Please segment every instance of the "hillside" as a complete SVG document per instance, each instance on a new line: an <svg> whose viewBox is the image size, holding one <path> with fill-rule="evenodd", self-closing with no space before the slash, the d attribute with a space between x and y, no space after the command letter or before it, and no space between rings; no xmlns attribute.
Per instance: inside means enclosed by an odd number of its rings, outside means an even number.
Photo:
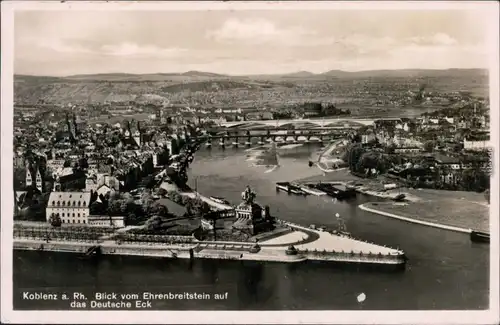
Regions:
<svg viewBox="0 0 500 325"><path fill-rule="evenodd" d="M393 97L409 91L417 91L424 84L427 91L447 92L452 91L470 91L477 95L488 96L488 78L487 71L478 69L451 69L449 70L388 70L349 72L334 70L319 74L303 71L281 75L230 76L197 71L180 73L134 74L119 73L84 75L76 75L64 77L34 76L18 75L14 76L14 93L16 103L33 104L42 102L55 104L78 103L126 102L141 99L140 101L161 101L197 105L277 105L305 101L336 101L355 103L371 98ZM370 101L363 104L370 105Z"/></svg>

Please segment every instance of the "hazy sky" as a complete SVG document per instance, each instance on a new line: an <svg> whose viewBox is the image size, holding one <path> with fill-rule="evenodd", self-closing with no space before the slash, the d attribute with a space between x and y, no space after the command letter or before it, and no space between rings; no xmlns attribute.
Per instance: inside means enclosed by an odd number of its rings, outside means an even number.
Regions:
<svg viewBox="0 0 500 325"><path fill-rule="evenodd" d="M281 11L127 11L24 11L15 13L15 74L60 75L119 72L130 73L180 72L195 70L233 74L283 73L304 70L318 73L334 69L354 71L359 70L417 68L482 68L488 65L484 19L479 12L463 11L327 11Z"/></svg>

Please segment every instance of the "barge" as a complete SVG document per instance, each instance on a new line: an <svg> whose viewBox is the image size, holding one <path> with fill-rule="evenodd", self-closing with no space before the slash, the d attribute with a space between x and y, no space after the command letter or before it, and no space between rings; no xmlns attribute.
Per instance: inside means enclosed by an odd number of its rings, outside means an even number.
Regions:
<svg viewBox="0 0 500 325"><path fill-rule="evenodd" d="M310 185L303 185L299 186L302 191L308 194L309 194L317 196L323 196L327 194L327 193L324 192L309 186Z"/></svg>
<svg viewBox="0 0 500 325"><path fill-rule="evenodd" d="M231 203L225 199L221 197L211 196L210 195L209 199L217 203L222 204L228 205L231 206Z"/></svg>
<svg viewBox="0 0 500 325"><path fill-rule="evenodd" d="M346 199L352 197L356 195L356 192L352 189L345 186L346 185L332 184L320 183L315 186L315 188L320 190L324 192L330 196L339 199Z"/></svg>
<svg viewBox="0 0 500 325"><path fill-rule="evenodd" d="M309 194L304 191L298 186L294 185L289 182L277 182L276 185L276 190L279 191L285 191L285 192L294 194L299 195L305 195Z"/></svg>

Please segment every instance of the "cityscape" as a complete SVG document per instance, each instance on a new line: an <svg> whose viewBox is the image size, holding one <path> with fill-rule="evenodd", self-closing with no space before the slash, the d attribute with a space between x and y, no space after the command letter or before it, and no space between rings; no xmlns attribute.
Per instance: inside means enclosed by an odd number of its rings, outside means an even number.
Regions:
<svg viewBox="0 0 500 325"><path fill-rule="evenodd" d="M481 47L486 32L481 24L473 25L481 11L373 12L373 19L356 12L295 12L288 18L285 11L240 12L113 12L108 16L94 13L95 26L84 25L88 12L16 11L13 117L13 310L402 310L488 310L490 306L490 206L494 143L489 132L495 125L490 114L490 69L483 65L489 52ZM380 21L396 19L400 32ZM148 35L148 28L163 28L164 34ZM359 23L356 32L343 24ZM181 39L176 36L178 28L187 32ZM447 60L440 57L453 52L456 56ZM59 32L74 22L70 32ZM123 34L111 24L125 27ZM407 59L410 52L420 59Z"/></svg>

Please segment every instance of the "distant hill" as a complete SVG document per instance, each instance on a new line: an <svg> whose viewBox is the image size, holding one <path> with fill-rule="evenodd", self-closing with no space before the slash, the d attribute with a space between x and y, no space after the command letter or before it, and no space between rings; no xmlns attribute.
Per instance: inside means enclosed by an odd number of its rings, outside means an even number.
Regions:
<svg viewBox="0 0 500 325"><path fill-rule="evenodd" d="M315 74L311 72L307 71L300 71L292 73L282 75L282 76L287 77L305 78L315 76Z"/></svg>
<svg viewBox="0 0 500 325"><path fill-rule="evenodd" d="M303 71L286 74L233 76L201 71L190 71L183 73L165 73L143 74L114 73L78 75L62 77L14 75L14 93L16 102L30 104L40 102L60 103L121 102L155 99L218 105L220 103L231 105L238 103L261 105L267 103L279 105L287 102L329 100L335 97L346 97L345 94L355 93L360 83L352 84L352 80L357 79L364 83L364 87L374 87L389 92L417 90L422 83L432 91L471 91L475 93L488 95L488 71L483 69L453 69L443 70L415 69L413 70L381 70L350 72L339 70L333 70L319 74Z"/></svg>
<svg viewBox="0 0 500 325"><path fill-rule="evenodd" d="M208 72L194 71L189 71L181 74L179 74L184 76L199 77L228 77L227 75L212 73Z"/></svg>
<svg viewBox="0 0 500 325"><path fill-rule="evenodd" d="M371 77L375 78L380 77L462 77L467 75L484 76L488 76L488 71L485 69L448 69L444 70L424 69L403 69L399 70L372 70L351 72L339 70L331 70L318 75L341 78L344 77L356 77L360 78L367 77Z"/></svg>

